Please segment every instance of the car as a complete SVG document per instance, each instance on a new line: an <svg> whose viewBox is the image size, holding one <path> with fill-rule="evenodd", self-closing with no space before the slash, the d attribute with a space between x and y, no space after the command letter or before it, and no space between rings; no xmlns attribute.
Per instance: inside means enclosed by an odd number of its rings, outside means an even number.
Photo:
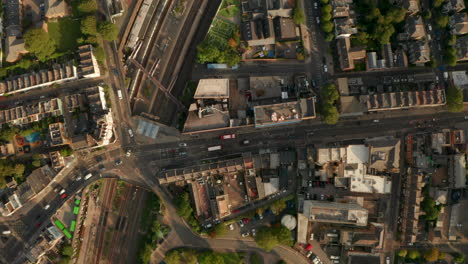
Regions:
<svg viewBox="0 0 468 264"><path fill-rule="evenodd" d="M252 236L256 236L256 229L252 229L251 232Z"/></svg>
<svg viewBox="0 0 468 264"><path fill-rule="evenodd" d="M318 9L318 3L316 2L314 2L314 9Z"/></svg>
<svg viewBox="0 0 468 264"><path fill-rule="evenodd" d="M246 237L249 236L249 232L246 232L241 234L242 237Z"/></svg>
<svg viewBox="0 0 468 264"><path fill-rule="evenodd" d="M119 159L115 161L115 165L117 165L117 166L122 164L123 163L122 160Z"/></svg>
<svg viewBox="0 0 468 264"><path fill-rule="evenodd" d="M82 178L83 177L79 176L75 178L75 182L76 180L77 182L81 180Z"/></svg>
<svg viewBox="0 0 468 264"><path fill-rule="evenodd" d="M187 152L181 152L180 151L179 156L186 156L187 154Z"/></svg>
<svg viewBox="0 0 468 264"><path fill-rule="evenodd" d="M187 144L182 142L183 143L179 143L179 147L187 147Z"/></svg>
<svg viewBox="0 0 468 264"><path fill-rule="evenodd" d="M61 195L61 199L65 199L67 196L67 194L65 193Z"/></svg>
<svg viewBox="0 0 468 264"><path fill-rule="evenodd" d="M250 219L248 218L244 218L241 220L245 223L249 223L250 221Z"/></svg>
<svg viewBox="0 0 468 264"><path fill-rule="evenodd" d="M133 132L131 128L129 128L128 131L130 137L133 138L134 136Z"/></svg>
<svg viewBox="0 0 468 264"><path fill-rule="evenodd" d="M238 224L241 228L244 227L244 224L242 220L240 220L239 219Z"/></svg>
<svg viewBox="0 0 468 264"><path fill-rule="evenodd" d="M428 30L431 31L432 31L432 27L429 23L428 25Z"/></svg>
<svg viewBox="0 0 468 264"><path fill-rule="evenodd" d="M130 157L132 152L130 149L128 151L127 149L126 156L129 157Z"/></svg>
<svg viewBox="0 0 468 264"><path fill-rule="evenodd" d="M65 193L66 191L67 190L63 189L59 192L59 195L61 195Z"/></svg>
<svg viewBox="0 0 468 264"><path fill-rule="evenodd" d="M259 221L260 220L264 219L263 218L263 215L262 214L258 214Z"/></svg>
<svg viewBox="0 0 468 264"><path fill-rule="evenodd" d="M240 210L236 209L231 212L234 214L240 212L238 211Z"/></svg>
<svg viewBox="0 0 468 264"><path fill-rule="evenodd" d="M326 64L323 65L324 72L328 72L328 69Z"/></svg>
<svg viewBox="0 0 468 264"><path fill-rule="evenodd" d="M36 227L40 227L42 224L42 222L39 222L35 224Z"/></svg>
<svg viewBox="0 0 468 264"><path fill-rule="evenodd" d="M249 140L243 140L242 143L243 145L247 145L251 143L250 142Z"/></svg>
<svg viewBox="0 0 468 264"><path fill-rule="evenodd" d="M377 119L374 119L373 121L374 123L378 123L381 122Z"/></svg>
<svg viewBox="0 0 468 264"><path fill-rule="evenodd" d="M234 134L229 134L227 135L222 135L221 138L223 140L231 139L235 139L236 137L236 135Z"/></svg>
<svg viewBox="0 0 468 264"><path fill-rule="evenodd" d="M320 200L324 201L322 200L325 200L325 195L323 194L321 194L320 199Z"/></svg>
<svg viewBox="0 0 468 264"><path fill-rule="evenodd" d="M318 17L316 17L316 20L317 24L320 24L320 18Z"/></svg>
<svg viewBox="0 0 468 264"><path fill-rule="evenodd" d="M234 225L233 224L229 224L228 226L229 230L232 230L230 231L234 230Z"/></svg>
<svg viewBox="0 0 468 264"><path fill-rule="evenodd" d="M50 207L50 205L48 203L45 207L44 205L44 210L48 210Z"/></svg>
<svg viewBox="0 0 468 264"><path fill-rule="evenodd" d="M308 182L308 187L313 187L313 182L314 181L310 180Z"/></svg>
<svg viewBox="0 0 468 264"><path fill-rule="evenodd" d="M308 258L314 253L312 251L308 251L306 255L307 259Z"/></svg>

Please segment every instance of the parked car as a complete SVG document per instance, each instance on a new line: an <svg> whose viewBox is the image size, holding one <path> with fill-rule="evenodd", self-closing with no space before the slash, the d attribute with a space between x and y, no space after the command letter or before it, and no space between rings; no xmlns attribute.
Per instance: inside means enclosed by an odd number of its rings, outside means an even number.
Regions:
<svg viewBox="0 0 468 264"><path fill-rule="evenodd" d="M179 147L187 147L187 144L182 142L183 143L179 143Z"/></svg>
<svg viewBox="0 0 468 264"><path fill-rule="evenodd" d="M249 232L246 232L241 234L242 237L246 237L249 236Z"/></svg>
<svg viewBox="0 0 468 264"><path fill-rule="evenodd" d="M232 230L230 231L234 230L234 225L233 224L229 224L228 226L229 230Z"/></svg>
<svg viewBox="0 0 468 264"><path fill-rule="evenodd" d="M242 220L239 220L238 223L239 227L242 227L240 228L244 227L244 224Z"/></svg>
<svg viewBox="0 0 468 264"><path fill-rule="evenodd" d="M328 72L328 68L326 64L323 65L324 72Z"/></svg>
<svg viewBox="0 0 468 264"><path fill-rule="evenodd" d="M122 164L123 163L122 160L119 159L115 161L115 165L117 165L117 166Z"/></svg>
<svg viewBox="0 0 468 264"><path fill-rule="evenodd" d="M256 229L252 229L251 232L252 236L256 236Z"/></svg>

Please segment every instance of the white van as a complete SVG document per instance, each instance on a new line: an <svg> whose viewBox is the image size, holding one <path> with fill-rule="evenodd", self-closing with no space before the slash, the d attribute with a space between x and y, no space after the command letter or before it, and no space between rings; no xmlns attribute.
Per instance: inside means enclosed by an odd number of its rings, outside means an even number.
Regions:
<svg viewBox="0 0 468 264"><path fill-rule="evenodd" d="M83 178L86 180L90 179L92 176L92 175L93 174L89 173Z"/></svg>
<svg viewBox="0 0 468 264"><path fill-rule="evenodd" d="M128 132L131 138L132 137L133 139L134 134L133 136L133 132L132 129L128 129Z"/></svg>

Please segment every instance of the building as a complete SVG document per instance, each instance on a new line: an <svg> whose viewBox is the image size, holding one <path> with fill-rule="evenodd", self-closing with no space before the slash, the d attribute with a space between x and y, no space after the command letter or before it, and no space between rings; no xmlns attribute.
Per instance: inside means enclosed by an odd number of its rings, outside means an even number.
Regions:
<svg viewBox="0 0 468 264"><path fill-rule="evenodd" d="M464 10L465 8L465 4L463 0L448 0L444 6L444 11L448 13L449 12L460 12Z"/></svg>
<svg viewBox="0 0 468 264"><path fill-rule="evenodd" d="M355 68L355 61L359 60L363 60L366 56L366 50L363 48L351 48L351 45L350 38L346 37L347 38L339 38L337 41L337 47L339 58L341 71L352 70Z"/></svg>
<svg viewBox="0 0 468 264"><path fill-rule="evenodd" d="M99 77L100 75L100 71L98 63L94 54L94 48L89 43L88 45L80 46L78 49L78 51L80 59L80 63L79 68L80 76L84 78L92 78Z"/></svg>
<svg viewBox="0 0 468 264"><path fill-rule="evenodd" d="M425 30L424 23L421 16L409 16L406 18L405 27L405 32L410 39L415 40L419 40L426 36L426 32Z"/></svg>
<svg viewBox="0 0 468 264"><path fill-rule="evenodd" d="M23 55L29 52L25 49L25 46L24 39L21 38L16 36L7 36L6 39L5 43L6 61L9 62L14 62L18 61L21 57Z"/></svg>
<svg viewBox="0 0 468 264"><path fill-rule="evenodd" d="M348 203L328 202L312 200L305 200L303 207L303 215L307 217L309 221L316 222L335 224L345 225L360 226L366 226L368 222L368 210L357 204L352 202Z"/></svg>
<svg viewBox="0 0 468 264"><path fill-rule="evenodd" d="M2 110L0 110L0 125L5 123L17 125L23 125L39 121L45 118L52 116L58 116L62 115L62 103L60 99L56 98L47 100L28 105L17 106L13 108Z"/></svg>
<svg viewBox="0 0 468 264"><path fill-rule="evenodd" d="M462 37L458 37L456 41L457 60L458 61L464 61L468 60L468 36L460 36Z"/></svg>
<svg viewBox="0 0 468 264"><path fill-rule="evenodd" d="M298 40L299 36L300 36L299 29L294 22L292 18L286 17L277 17L273 19L273 21L274 29L277 42L278 41L291 41Z"/></svg>
<svg viewBox="0 0 468 264"><path fill-rule="evenodd" d="M22 18L21 11L22 7L20 1L6 1L4 7L4 21L2 21L2 26L4 27L5 39L5 50L6 58L5 58L7 62L14 62L20 59L23 54L28 53L24 46L24 41L22 37L21 16Z"/></svg>
<svg viewBox="0 0 468 264"><path fill-rule="evenodd" d="M370 147L369 154L368 170L379 173L385 172L398 173L400 172L400 164L401 142L399 139L392 137L376 137L374 138L366 139L365 144Z"/></svg>
<svg viewBox="0 0 468 264"><path fill-rule="evenodd" d="M463 35L468 33L468 14L464 12L462 13L456 13L449 18L449 26L451 29L451 33L455 35Z"/></svg>
<svg viewBox="0 0 468 264"><path fill-rule="evenodd" d="M419 1L417 0L403 0L403 9L404 7L407 11L407 14L411 16L417 15L419 11L420 13L420 8Z"/></svg>
<svg viewBox="0 0 468 264"><path fill-rule="evenodd" d="M66 136L66 131L63 123L51 123L53 124L49 124L49 133L51 140L51 146L55 146L59 145L68 144L69 142Z"/></svg>
<svg viewBox="0 0 468 264"><path fill-rule="evenodd" d="M449 158L448 170L449 178L449 186L452 188L465 188L466 186L466 161L465 154L456 154L454 155L450 155Z"/></svg>
<svg viewBox="0 0 468 264"><path fill-rule="evenodd" d="M298 101L287 102L283 103L268 105L260 105L254 107L255 127L265 127L277 125L282 124L287 124L299 122L305 119L315 118L315 104L313 98L309 98L305 99L303 98Z"/></svg>
<svg viewBox="0 0 468 264"><path fill-rule="evenodd" d="M78 79L77 71L76 67L70 62L64 64L53 64L52 69L46 70L40 70L37 72L33 72L21 75L9 77L7 79L0 81L0 95L4 95L27 91L33 89L47 86L55 84L59 84L68 81Z"/></svg>
<svg viewBox="0 0 468 264"><path fill-rule="evenodd" d="M427 107L443 105L446 103L445 91L442 89L433 89L435 90L421 91L400 92L384 93L378 93L369 95L369 99L367 103L368 111L387 110L399 109L403 108L422 107Z"/></svg>
<svg viewBox="0 0 468 264"><path fill-rule="evenodd" d="M112 111L107 105L106 97L105 92L103 87L97 86L85 90L86 97L88 105L89 106L92 119L92 123L91 129L88 133L93 141L93 145L104 146L110 144L114 134L113 131L114 126L113 122Z"/></svg>
<svg viewBox="0 0 468 264"><path fill-rule="evenodd" d="M65 166L65 162L63 157L60 153L59 151L52 151L54 152L50 152L49 155L52 164L52 168L56 169L54 170L58 170L61 168Z"/></svg>
<svg viewBox="0 0 468 264"><path fill-rule="evenodd" d="M414 243L417 241L417 237L419 228L419 218L422 214L422 210L420 208L421 203L423 199L422 193L422 189L424 185L423 174L417 174L409 173L406 183L405 190L402 194L405 198L405 203L403 206L401 215L402 219L401 223L399 225L398 229L401 233L401 241L405 243Z"/></svg>
<svg viewBox="0 0 468 264"><path fill-rule="evenodd" d="M46 0L45 3L45 9L46 9L45 13L45 17L49 20L57 19L68 15L69 13L69 8L66 2L65 1L57 0Z"/></svg>
<svg viewBox="0 0 468 264"><path fill-rule="evenodd" d="M357 28L355 24L355 19L354 19L347 17L342 17L334 19L335 38L339 39L342 38L348 38L352 35L357 33Z"/></svg>
<svg viewBox="0 0 468 264"><path fill-rule="evenodd" d="M430 61L430 48L427 42L427 41L422 40L420 41L413 41L408 43L408 49L409 59L410 63L418 65L421 65L425 63Z"/></svg>
<svg viewBox="0 0 468 264"><path fill-rule="evenodd" d="M275 44L275 33L274 28L273 19L267 17L265 18L258 18L254 20L245 21L241 23L241 31L243 39L247 41L248 45L251 46L271 45Z"/></svg>

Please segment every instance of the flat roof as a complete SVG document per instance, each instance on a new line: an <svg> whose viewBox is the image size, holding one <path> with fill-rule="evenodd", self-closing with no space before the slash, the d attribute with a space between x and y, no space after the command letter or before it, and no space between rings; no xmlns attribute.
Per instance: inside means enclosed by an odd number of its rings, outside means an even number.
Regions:
<svg viewBox="0 0 468 264"><path fill-rule="evenodd" d="M350 224L361 226L367 225L368 217L368 210L357 204L352 203L327 202L308 200L304 202L304 215L308 217L312 221L333 223Z"/></svg>
<svg viewBox="0 0 468 264"><path fill-rule="evenodd" d="M215 98L229 98L229 79L201 79L198 84L197 89L194 95L194 99Z"/></svg>
<svg viewBox="0 0 468 264"><path fill-rule="evenodd" d="M278 124L282 124L301 121L301 111L298 102L289 102L277 104L256 106L254 108L255 122L255 126L258 127L274 125Z"/></svg>

